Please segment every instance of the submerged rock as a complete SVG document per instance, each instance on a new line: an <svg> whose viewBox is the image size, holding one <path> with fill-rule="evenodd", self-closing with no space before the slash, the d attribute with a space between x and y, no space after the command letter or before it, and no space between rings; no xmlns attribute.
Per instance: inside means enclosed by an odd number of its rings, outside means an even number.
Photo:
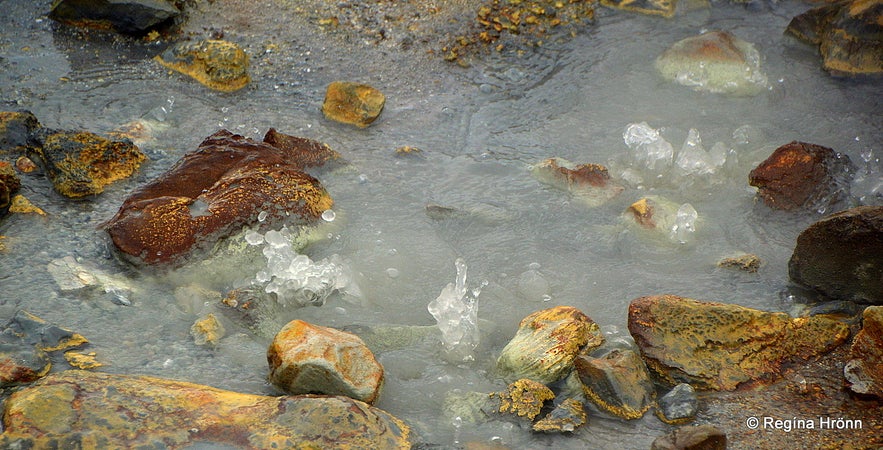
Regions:
<svg viewBox="0 0 883 450"><path fill-rule="evenodd" d="M198 320L191 326L190 333L193 338L196 345L216 345L225 333L225 329L214 314L210 313Z"/></svg>
<svg viewBox="0 0 883 450"><path fill-rule="evenodd" d="M849 358L844 367L844 374L850 389L858 394L873 395L883 399L883 306L872 306L865 309L862 316L862 329L856 336L850 350Z"/></svg>
<svg viewBox="0 0 883 450"><path fill-rule="evenodd" d="M883 304L883 206L860 206L828 216L810 226L798 236L795 248L788 265L790 279L798 284L814 289L830 298L864 303Z"/></svg>
<svg viewBox="0 0 883 450"><path fill-rule="evenodd" d="M625 188L612 182L606 167L598 164L584 164L576 165L564 159L555 157L543 161L531 167L531 174L541 182L571 193L591 207L598 206L621 193Z"/></svg>
<svg viewBox="0 0 883 450"><path fill-rule="evenodd" d="M653 237L667 236L669 241L678 244L686 244L692 241L698 225L701 221L697 211L688 202L680 205L665 198L657 196L648 196L638 200L628 207L622 215L627 222L636 224L642 230L650 231Z"/></svg>
<svg viewBox="0 0 883 450"><path fill-rule="evenodd" d="M723 258L717 263L717 267L737 269L749 273L756 273L760 267L762 262L760 258L754 254L741 253L737 255Z"/></svg>
<svg viewBox="0 0 883 450"><path fill-rule="evenodd" d="M555 398L554 393L544 384L528 379L520 379L508 385L506 391L493 394L499 397L501 401L499 409L499 413L511 413L532 420L540 413L545 402Z"/></svg>
<svg viewBox="0 0 883 450"><path fill-rule="evenodd" d="M760 55L753 45L725 31L710 31L700 35L684 39L676 43L658 57L655 64L656 68L665 79L700 91L729 94L739 96L747 96L756 95L768 87L767 77L760 69Z"/></svg>
<svg viewBox="0 0 883 450"><path fill-rule="evenodd" d="M848 157L829 148L813 144L794 141L778 148L765 160L749 173L749 184L758 188L758 194L768 207L784 210L792 210L803 208L827 207L849 193L847 180L852 165Z"/></svg>
<svg viewBox="0 0 883 450"><path fill-rule="evenodd" d="M52 367L48 353L73 348L87 343L86 339L82 336L69 330L53 325L36 316L20 309L0 332L0 388L33 382L49 373Z"/></svg>
<svg viewBox="0 0 883 450"><path fill-rule="evenodd" d="M649 368L671 386L684 381L700 389L732 390L746 383L756 381L771 381L780 376L788 364L805 361L829 351L843 343L850 333L846 324L826 316L792 318L786 314L766 312L734 305L699 301L670 295L635 298L629 306L628 326Z"/></svg>
<svg viewBox="0 0 883 450"><path fill-rule="evenodd" d="M602 410L625 419L637 419L643 416L653 404L655 393L652 380L644 363L635 351L615 349L599 358L595 358L582 355L575 360L575 367L587 398Z"/></svg>
<svg viewBox="0 0 883 450"><path fill-rule="evenodd" d="M706 425L680 427L667 435L658 438L654 440L651 446L651 450L727 450L727 439L726 434L715 426L706 424Z"/></svg>
<svg viewBox="0 0 883 450"><path fill-rule="evenodd" d="M695 391L691 385L686 383L680 383L658 400L657 416L664 422L671 424L680 424L688 422L694 419L698 411L698 400Z"/></svg>
<svg viewBox="0 0 883 450"><path fill-rule="evenodd" d="M192 42L180 42L154 58L163 66L189 76L209 88L223 92L233 92L243 88L249 83L250 79L248 71L249 64L248 55L237 45L231 42L220 40L205 40Z"/></svg>
<svg viewBox="0 0 883 450"><path fill-rule="evenodd" d="M172 1L166 0L55 0L52 5L49 17L57 21L70 25L102 29L111 29L124 33L142 33L155 26L178 16L181 12Z"/></svg>
<svg viewBox="0 0 883 450"><path fill-rule="evenodd" d="M352 334L329 328L314 325L298 320L294 320L286 325L274 338L267 352L267 357L270 369L269 380L276 386L286 392L293 394L316 393L347 396L371 404L377 400L384 380L383 368L360 338Z"/></svg>
<svg viewBox="0 0 883 450"><path fill-rule="evenodd" d="M670 18L674 16L677 0L600 0L602 5L612 8L652 15L658 15L663 17Z"/></svg>
<svg viewBox="0 0 883 450"><path fill-rule="evenodd" d="M582 352L596 348L603 343L604 339L597 324L576 308L564 305L533 313L523 319L515 336L503 349L497 361L497 371L504 380L515 380L525 378L548 384L563 378L572 368L573 360Z"/></svg>
<svg viewBox="0 0 883 450"><path fill-rule="evenodd" d="M834 75L845 76L883 73L883 16L883 0L846 0L823 5L810 10L793 18L786 29L787 32L806 42L819 46L823 61L823 67Z"/></svg>
<svg viewBox="0 0 883 450"><path fill-rule="evenodd" d="M318 180L302 171L313 162L313 145L296 148L279 148L222 130L205 139L196 151L188 153L163 175L137 190L125 200L119 211L105 226L116 248L132 260L149 264L178 262L196 248L209 245L247 226L258 224L258 213L267 212L263 225L272 226L286 220L309 224L317 222L323 212L331 208L333 201Z"/></svg>
<svg viewBox="0 0 883 450"><path fill-rule="evenodd" d="M237 393L196 384L144 376L117 375L72 370L48 376L32 386L14 393L6 402L3 417L4 432L0 437L0 448L165 448L172 449L195 448L362 448L407 449L411 447L410 428L400 420L383 411L358 401L343 397L317 396L290 396L272 397Z"/></svg>
<svg viewBox="0 0 883 450"><path fill-rule="evenodd" d="M331 83L327 88L322 110L327 119L364 128L374 122L381 112L385 103L385 96L378 90L368 85L351 82L336 81Z"/></svg>

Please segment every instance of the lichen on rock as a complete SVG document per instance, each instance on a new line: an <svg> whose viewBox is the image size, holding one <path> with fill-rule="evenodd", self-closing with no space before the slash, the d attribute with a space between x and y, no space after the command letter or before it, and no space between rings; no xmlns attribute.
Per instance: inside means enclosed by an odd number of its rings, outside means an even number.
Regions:
<svg viewBox="0 0 883 450"><path fill-rule="evenodd" d="M189 76L209 88L223 92L233 92L243 88L249 83L250 79L248 71L249 64L248 55L237 45L231 42L220 40L205 40L192 42L180 42L153 58L163 66Z"/></svg>
<svg viewBox="0 0 883 450"><path fill-rule="evenodd" d="M326 90L326 95L322 107L322 111L326 118L338 122L364 128L374 122L380 114L385 104L385 96L378 90L368 85L352 82L336 81L329 84Z"/></svg>

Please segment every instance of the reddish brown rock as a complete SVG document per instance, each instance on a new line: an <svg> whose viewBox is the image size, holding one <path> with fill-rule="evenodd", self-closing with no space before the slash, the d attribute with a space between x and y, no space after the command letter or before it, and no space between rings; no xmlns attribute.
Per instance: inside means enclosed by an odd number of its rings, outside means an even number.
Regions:
<svg viewBox="0 0 883 450"><path fill-rule="evenodd" d="M268 213L265 224L272 225L284 220L294 220L303 223L313 223L334 203L319 181L302 171L306 166L315 164L320 158L314 154L318 148L327 156L331 149L304 139L306 146L280 148L222 130L205 139L196 151L187 154L173 167L159 178L137 190L125 200L119 211L105 226L115 246L125 255L136 261L150 264L178 262L197 247L209 245L243 227L257 223L257 215L263 211ZM274 142L282 140L277 136L269 139ZM277 135L274 129L267 136Z"/></svg>
<svg viewBox="0 0 883 450"><path fill-rule="evenodd" d="M758 188L758 194L769 207L784 210L792 210L806 207L825 206L838 200L848 191L848 185L843 182L851 165L849 158L829 148L818 145L794 141L776 149L769 157L749 173L749 184Z"/></svg>
<svg viewBox="0 0 883 450"><path fill-rule="evenodd" d="M843 211L826 217L810 226L798 236L794 251L789 262L789 276L795 283L817 290L830 298L864 303L883 304L883 206L862 206Z"/></svg>
<svg viewBox="0 0 883 450"><path fill-rule="evenodd" d="M873 395L883 399L883 306L872 306L865 309L862 316L862 329L856 336L850 351L849 358L844 367L844 374L850 388L854 392L867 395Z"/></svg>

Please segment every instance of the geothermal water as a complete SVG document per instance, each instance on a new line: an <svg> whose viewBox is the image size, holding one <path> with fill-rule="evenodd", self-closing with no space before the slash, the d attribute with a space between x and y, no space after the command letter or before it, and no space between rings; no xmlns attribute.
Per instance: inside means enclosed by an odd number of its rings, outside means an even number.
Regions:
<svg viewBox="0 0 883 450"><path fill-rule="evenodd" d="M858 167L850 202L883 205L880 158L883 130L880 80L836 80L821 70L817 50L782 34L790 18L810 7L796 2L755 2L748 7L715 2L710 9L683 10L672 20L601 9L595 24L523 54L489 52L466 68L441 61L439 36L406 48L394 39L378 40L356 30L324 31L314 24L322 17L283 1L196 2L186 29L202 38L217 30L251 54L252 85L234 94L216 93L181 75L169 73L150 59L164 44L126 41L58 26L45 17L49 3L5 1L0 26L0 99L3 110L29 109L48 127L108 132L132 120L143 120L153 137L138 144L150 159L133 178L116 183L96 198L78 202L61 199L42 177L23 176L23 193L49 216L13 215L0 222L7 251L0 255L0 317L7 318L20 308L86 336L106 372L156 375L250 393L278 394L267 382L266 347L275 331L294 317L330 327L436 326L427 306L440 299L463 299L478 285L481 293L467 299L477 309L463 320L463 335L468 343L467 357L453 363L440 333L378 352L387 380L378 406L410 423L425 441L446 446L473 441L504 444L512 448L645 448L667 428L651 415L629 423L592 414L586 427L569 436L537 436L509 421L474 425L444 413L444 399L452 390L490 392L504 388L492 373L496 357L526 314L557 305L574 305L599 323L610 341L628 342L626 307L637 296L667 293L797 314L806 298L789 288L787 265L797 234L827 210L785 215L757 204L747 173L779 146L796 139L830 147L849 156ZM344 156L349 165L317 174L336 202L318 230L246 230L217 249L216 255L168 272L143 271L118 261L98 225L112 216L128 193L157 176L219 127L260 140L268 128L325 142ZM663 81L654 69L654 59L674 42L707 30L725 30L756 45L769 86L755 97L733 97L702 93ZM530 166L551 157L606 165L624 192L594 208L577 195L537 181ZM324 120L320 111L326 85L335 80L365 81L385 93L388 102L378 121L364 131ZM215 348L197 346L188 332L194 321L219 309L220 296L230 289L254 284L285 299L260 311L252 327L221 313L227 334ZM676 206L667 231L656 235L629 225L621 218L628 205L645 196L662 197ZM764 262L756 275L716 268L716 260L740 252L756 253ZM64 267L94 274L95 287L62 287L50 273ZM424 150L417 158L396 156L395 148L408 145ZM452 214L434 214L429 204L457 209Z"/></svg>

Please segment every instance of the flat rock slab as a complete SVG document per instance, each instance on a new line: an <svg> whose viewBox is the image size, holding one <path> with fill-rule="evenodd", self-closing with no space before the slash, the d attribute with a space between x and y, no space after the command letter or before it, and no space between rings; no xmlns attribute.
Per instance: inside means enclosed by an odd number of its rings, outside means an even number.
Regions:
<svg viewBox="0 0 883 450"><path fill-rule="evenodd" d="M734 305L700 301L669 295L636 298L629 306L628 327L648 367L671 386L684 381L699 389L731 390L750 382L772 381L779 377L790 362L802 362L827 352L843 343L850 334L846 324L826 316L816 316L805 318L793 318L784 313L766 312Z"/></svg>
<svg viewBox="0 0 883 450"><path fill-rule="evenodd" d="M6 401L3 419L4 431L0 438L0 448L156 448L175 449L213 446L221 448L259 449L280 448L352 448L407 449L411 446L409 428L403 422L383 411L349 398L320 396L292 396L272 397L238 393L190 383L144 376L119 375L72 370L48 376L31 386L15 393Z"/></svg>

